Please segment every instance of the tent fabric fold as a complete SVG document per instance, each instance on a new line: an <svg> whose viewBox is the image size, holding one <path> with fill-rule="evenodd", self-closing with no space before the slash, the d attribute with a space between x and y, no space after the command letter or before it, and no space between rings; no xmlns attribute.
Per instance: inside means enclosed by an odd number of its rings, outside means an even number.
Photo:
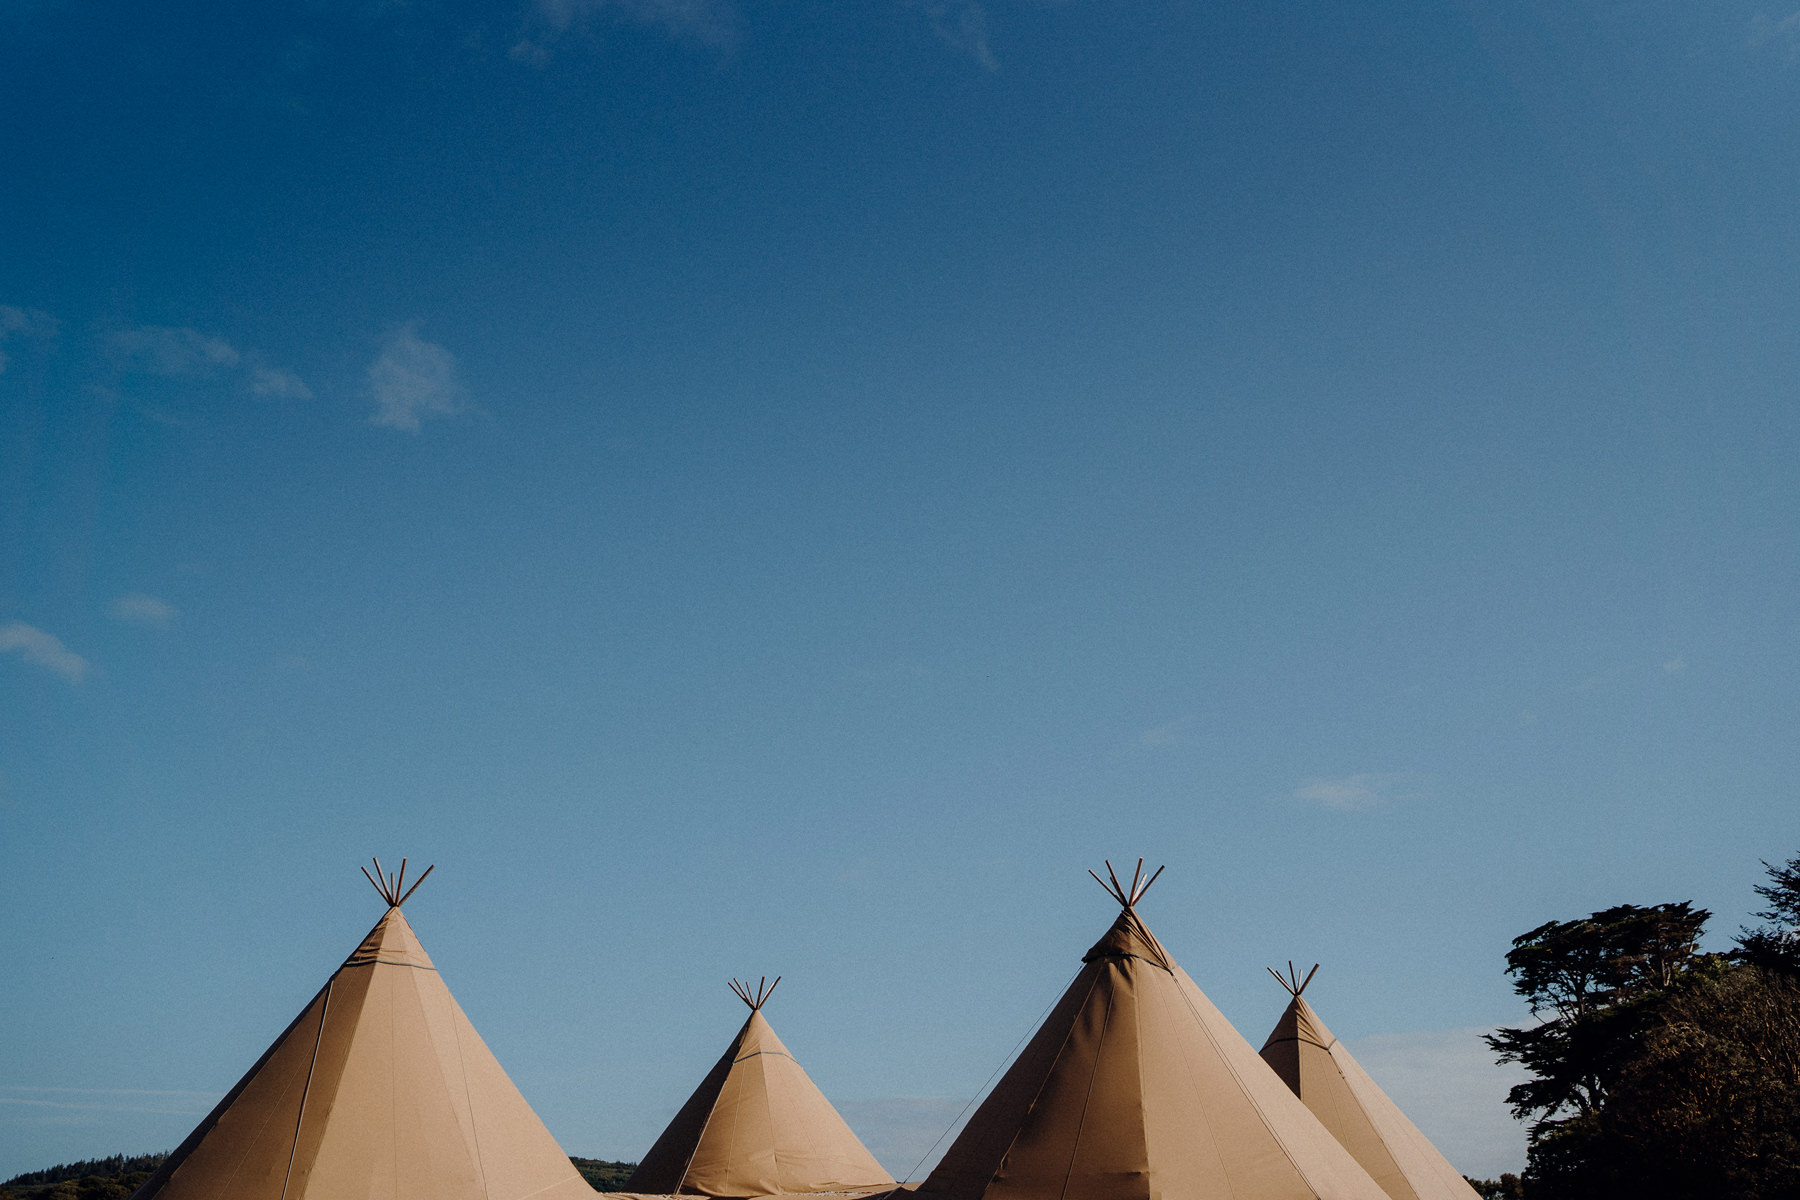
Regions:
<svg viewBox="0 0 1800 1200"><path fill-rule="evenodd" d="M1127 900L1138 893L1135 883L1117 920L1084 958L1084 966L916 1193L925 1200L1388 1200L1379 1187L1291 1092L1170 957Z"/></svg>
<svg viewBox="0 0 1800 1200"><path fill-rule="evenodd" d="M391 906L325 986L231 1091L134 1196L133 1200L567 1200L594 1195L510 1080L455 1001L398 907Z"/></svg>
<svg viewBox="0 0 1800 1200"><path fill-rule="evenodd" d="M893 1187L893 1179L874 1159L776 1035L756 1006L735 1038L646 1155L626 1186L633 1193L743 1197Z"/></svg>
<svg viewBox="0 0 1800 1200"><path fill-rule="evenodd" d="M1476 1200L1476 1191L1387 1096L1328 1029L1293 986L1291 1002L1262 1047L1261 1057L1393 1200Z"/></svg>

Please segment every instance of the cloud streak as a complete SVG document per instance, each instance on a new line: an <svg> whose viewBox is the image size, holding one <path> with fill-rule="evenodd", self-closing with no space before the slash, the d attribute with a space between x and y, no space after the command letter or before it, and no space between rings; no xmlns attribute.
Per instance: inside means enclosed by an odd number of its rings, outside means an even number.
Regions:
<svg viewBox="0 0 1800 1200"><path fill-rule="evenodd" d="M72 683L79 683L89 670L89 663L81 656L71 651L55 635L20 621L12 621L0 626L0 653L14 653L27 662L55 673Z"/></svg>
<svg viewBox="0 0 1800 1200"><path fill-rule="evenodd" d="M1360 773L1336 778L1317 777L1302 781L1291 793L1294 799L1333 811L1358 812L1387 807L1399 801L1416 798L1419 776L1402 773Z"/></svg>
<svg viewBox="0 0 1800 1200"><path fill-rule="evenodd" d="M109 340L109 348L125 370L168 378L201 379L235 376L251 395L267 399L310 399L313 393L294 371L265 364L255 352L243 352L220 337L187 327L142 326L116 332Z"/></svg>
<svg viewBox="0 0 1800 1200"><path fill-rule="evenodd" d="M108 613L113 619L127 623L156 628L167 628L179 614L173 606L158 598L141 592L129 592L116 597L108 606Z"/></svg>
<svg viewBox="0 0 1800 1200"><path fill-rule="evenodd" d="M728 0L534 0L529 9L526 35L509 51L511 58L539 67L549 60L549 47L566 34L601 19L659 30L667 35L721 49L729 48L737 39L738 11Z"/></svg>
<svg viewBox="0 0 1800 1200"><path fill-rule="evenodd" d="M934 32L945 44L972 57L986 71L998 70L998 63L990 48L987 12L977 0L959 0L953 4L940 0L928 0L922 6Z"/></svg>
<svg viewBox="0 0 1800 1200"><path fill-rule="evenodd" d="M1368 1035L1346 1040L1353 1055L1379 1085L1461 1172L1479 1177L1496 1177L1502 1172L1520 1172L1525 1160L1525 1128L1511 1117L1504 1101L1509 1087L1524 1081L1528 1073L1516 1064L1497 1064L1482 1038L1490 1028L1457 1029Z"/></svg>
<svg viewBox="0 0 1800 1200"><path fill-rule="evenodd" d="M29 340L41 343L52 341L57 335L60 326L56 318L40 310L0 304L0 373L4 373L10 359L4 348L6 342L14 340Z"/></svg>
<svg viewBox="0 0 1800 1200"><path fill-rule="evenodd" d="M370 420L377 425L417 434L425 420L450 417L467 410L466 391L462 385L455 357L442 346L419 338L415 321L390 332L378 357L367 368L368 389L377 406Z"/></svg>

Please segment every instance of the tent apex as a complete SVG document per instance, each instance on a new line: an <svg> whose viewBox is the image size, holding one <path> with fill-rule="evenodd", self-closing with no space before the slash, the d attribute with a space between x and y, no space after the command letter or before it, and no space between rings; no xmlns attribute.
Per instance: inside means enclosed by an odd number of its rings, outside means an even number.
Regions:
<svg viewBox="0 0 1800 1200"><path fill-rule="evenodd" d="M728 986L754 1012L758 1011L772 994L782 977L777 976L773 983L769 983L766 975L761 977L753 991L747 980L740 981L733 977Z"/></svg>
<svg viewBox="0 0 1800 1200"><path fill-rule="evenodd" d="M372 875L367 867L360 868L366 877L392 909L400 907L435 868L435 864L429 865L409 889L405 887L407 859L403 857L399 871L395 873L384 872L378 858L371 857L375 870Z"/></svg>
<svg viewBox="0 0 1800 1200"><path fill-rule="evenodd" d="M1321 965L1316 962L1303 979L1298 974L1291 959L1287 963L1288 973L1284 978L1281 972L1272 967L1266 968L1275 979L1293 997L1298 999Z"/></svg>
<svg viewBox="0 0 1800 1200"><path fill-rule="evenodd" d="M1148 878L1144 878L1144 859L1140 857L1137 862L1129 888L1121 883L1109 860L1104 860L1109 878L1104 880L1090 868L1088 872L1124 909L1132 909L1165 869L1160 865Z"/></svg>

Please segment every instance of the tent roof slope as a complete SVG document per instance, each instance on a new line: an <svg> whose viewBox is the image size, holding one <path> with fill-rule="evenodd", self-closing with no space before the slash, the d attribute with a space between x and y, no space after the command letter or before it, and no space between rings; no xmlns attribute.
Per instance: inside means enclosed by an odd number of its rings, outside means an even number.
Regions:
<svg viewBox="0 0 1800 1200"><path fill-rule="evenodd" d="M486 1047L448 990L394 899L403 898L395 886L387 911L293 1022L135 1195L134 1200L570 1200L594 1195Z"/></svg>
<svg viewBox="0 0 1800 1200"><path fill-rule="evenodd" d="M1122 909L1048 1015L917 1192L926 1200L1385 1200L1380 1188L1292 1094L1171 958L1134 910L1142 889L1117 885L1112 890Z"/></svg>
<svg viewBox="0 0 1800 1200"><path fill-rule="evenodd" d="M1292 998L1260 1053L1291 1090L1382 1187L1391 1200L1475 1200L1477 1193L1351 1056L1301 996L1304 985L1282 980Z"/></svg>
<svg viewBox="0 0 1800 1200"><path fill-rule="evenodd" d="M736 1197L891 1189L895 1182L866 1149L780 1040L761 1012L770 988L738 992L752 1011L732 1042L645 1156L626 1186L631 1192Z"/></svg>

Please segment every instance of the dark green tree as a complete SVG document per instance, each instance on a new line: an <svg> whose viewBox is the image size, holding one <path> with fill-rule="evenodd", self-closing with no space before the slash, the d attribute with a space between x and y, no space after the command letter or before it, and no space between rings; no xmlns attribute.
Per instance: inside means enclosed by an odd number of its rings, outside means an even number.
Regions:
<svg viewBox="0 0 1800 1200"><path fill-rule="evenodd" d="M1707 1197L1722 1200L1789 1200L1800 1195L1800 980L1746 964L1699 979L1668 999L1633 1059L1619 1077L1598 1120L1587 1174L1601 1183L1591 1194L1640 1198Z"/></svg>
<svg viewBox="0 0 1800 1200"><path fill-rule="evenodd" d="M1768 923L1755 929L1741 929L1736 957L1765 970L1800 977L1800 856L1780 866L1763 863L1769 882L1754 889L1769 906L1753 915Z"/></svg>
<svg viewBox="0 0 1800 1200"><path fill-rule="evenodd" d="M1515 989L1542 1020L1537 1026L1499 1030L1487 1039L1501 1061L1518 1061L1532 1076L1512 1089L1507 1097L1516 1117L1532 1121L1525 1182L1530 1196L1549 1198L1597 1195L1594 1164L1605 1155L1595 1142L1604 1136L1599 1118L1611 1091L1635 1061L1647 1032L1658 1022L1660 1006L1697 973L1723 969L1716 956L1700 956L1697 942L1711 913L1683 902L1651 906L1619 905L1577 920L1549 922L1516 938L1506 958Z"/></svg>

